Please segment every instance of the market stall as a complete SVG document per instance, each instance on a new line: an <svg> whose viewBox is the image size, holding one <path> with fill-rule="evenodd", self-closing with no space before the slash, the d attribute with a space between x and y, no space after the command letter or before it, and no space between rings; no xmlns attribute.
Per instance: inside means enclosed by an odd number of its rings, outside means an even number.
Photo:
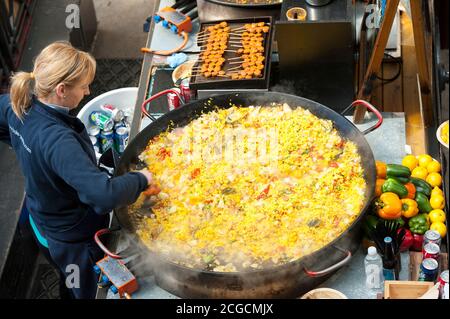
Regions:
<svg viewBox="0 0 450 319"><path fill-rule="evenodd" d="M419 69L421 88L432 85L432 92L417 92L417 110L410 106L377 105L376 85L370 94L358 86L370 87L364 70L374 67L378 44L388 45L381 32L368 37L363 44L356 34L363 24L366 3L351 1L285 1L281 4L270 1L249 2L245 5L236 1L163 1L158 6L150 29L130 132L130 141L115 169L116 176L144 165L160 171L164 178L156 176L158 183L134 206L115 210L111 237L103 247L108 256L98 264L97 270L101 276L98 298L287 298L299 298L307 292L320 287L337 290L349 298L415 298L423 295L438 283L448 281L448 239L446 227L448 200L448 147L438 141L445 133L443 107L439 85L441 81L437 50L433 50L427 62L435 78L427 82ZM173 172L166 169L170 165L180 165L180 174L189 169L190 178L181 182L194 188L193 181L203 173L200 169L169 159L177 151L173 147L200 118L212 127L224 117L224 128L255 125L250 119L259 116L263 119L267 111L270 125L283 129L281 122L302 125L289 119L292 114L313 115L332 124L328 131L318 132L315 142L319 145L319 138L337 133L344 140L323 149L342 148L345 143L355 143L360 159L353 162L364 173L351 172L350 184L361 178L364 184L357 212L348 224L341 224L340 217L333 219L334 228L343 227L340 233L305 254L294 249L303 242L297 237L280 245L280 260L253 253L251 261L241 269L233 263L225 243L223 252L218 254L214 235L195 256L201 237L190 237L180 231L166 234L165 241L158 239L164 229L196 225L191 235L203 227L192 216L208 206L217 210L208 215L212 224L217 221L215 215L229 203L231 196L246 191L226 186L218 196L227 197L225 203L204 198L209 189L196 188L198 193L183 197L188 192L169 178ZM288 206L301 191L293 184L290 193L276 193L280 184L289 185L293 172L277 183L278 174L272 172L259 191L256 205L267 217L276 208L264 208L263 201L278 203L285 200ZM344 167L340 153L327 160L322 152L316 160L314 147L300 152L301 161L313 160L313 172L298 176L300 184L316 173L325 174ZM371 286L368 282L367 249L375 246L382 257L382 273L385 286ZM326 211L318 217L307 221L307 233L317 234L328 224L333 207L319 206ZM255 204L242 205L236 224L229 229L225 220L216 229L204 228L217 233L221 227L228 232L245 227L237 236L246 236L247 208ZM422 116L422 126L415 126L424 139L420 144L412 141L412 113ZM354 52L357 44L367 46L364 55L370 61L355 67ZM308 129L281 142L294 143L313 130L313 123L322 127L313 119ZM408 297L397 292L396 282L410 285ZM116 267L127 273L128 281L116 283ZM411 86L406 76L402 76L401 91L408 96ZM383 112L363 101L351 102L359 97L358 90ZM191 254L201 261L181 260L178 256ZM390 16L388 12L383 23L393 23L397 10ZM371 111L359 118L361 104ZM426 5L421 8L431 15L435 7ZM187 215L179 215L180 207L189 207ZM336 180L333 187L341 188L348 184ZM185 247L169 246L177 241L186 243ZM104 235L106 230L96 236L100 246ZM255 15L251 3L265 15ZM302 35L302 41L292 40L292 34ZM248 241L241 247L243 251L255 243ZM157 144L168 139L172 142L167 147ZM380 85L382 90L391 82L384 79ZM319 178L309 186L318 190ZM317 161L326 161L325 168L316 166ZM160 167L150 161L159 157ZM393 242L390 258L386 249ZM274 257L278 251L265 248ZM174 51L182 51L184 55L173 56ZM293 212L303 212L300 205ZM264 214L259 221L264 226ZM437 24L431 27L438 33Z"/></svg>

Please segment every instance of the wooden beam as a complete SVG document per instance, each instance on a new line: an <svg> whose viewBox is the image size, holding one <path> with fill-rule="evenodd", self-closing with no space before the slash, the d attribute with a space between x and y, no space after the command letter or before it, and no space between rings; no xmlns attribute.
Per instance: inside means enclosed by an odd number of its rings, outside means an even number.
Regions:
<svg viewBox="0 0 450 319"><path fill-rule="evenodd" d="M422 0L410 1L414 39L416 54L421 96L423 120L425 128L431 126L433 122L432 87L432 82L430 68L430 59L429 50L431 37L426 32L426 25L424 19L425 14L424 9L424 4Z"/></svg>
<svg viewBox="0 0 450 319"><path fill-rule="evenodd" d="M402 50L403 70L403 98L405 118L406 144L410 147L412 154L417 155L426 153L427 149L424 125L419 93L418 72L417 65L416 52L414 44L414 38L411 18L406 14L402 14L401 17Z"/></svg>
<svg viewBox="0 0 450 319"><path fill-rule="evenodd" d="M388 0L386 5L384 18L377 36L369 64L365 74L363 85L359 88L358 99L362 99L369 100L371 95L372 87L375 74L379 72L390 33L397 11L400 0ZM354 113L354 123L360 123L363 121L366 109L358 105ZM361 22L365 24L365 21Z"/></svg>
<svg viewBox="0 0 450 319"><path fill-rule="evenodd" d="M431 80L429 71L426 45L425 26L423 15L425 15L423 11L423 0L410 1L413 29L414 41L416 49L416 54L417 58L419 75L421 84L422 93L426 94L431 91Z"/></svg>

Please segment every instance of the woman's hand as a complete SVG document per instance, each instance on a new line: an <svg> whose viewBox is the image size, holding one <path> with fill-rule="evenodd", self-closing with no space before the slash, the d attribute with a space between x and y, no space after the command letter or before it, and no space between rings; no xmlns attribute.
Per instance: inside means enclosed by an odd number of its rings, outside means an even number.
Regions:
<svg viewBox="0 0 450 319"><path fill-rule="evenodd" d="M149 171L146 169L142 169L144 170L137 171L142 174L146 177L147 181L147 185L150 186L153 182L153 174Z"/></svg>
<svg viewBox="0 0 450 319"><path fill-rule="evenodd" d="M148 186L148 187L143 193L144 195L149 196L153 196L158 194L162 191L161 190L158 186L154 184L153 175L153 174L146 169L139 171L141 173L147 178Z"/></svg>

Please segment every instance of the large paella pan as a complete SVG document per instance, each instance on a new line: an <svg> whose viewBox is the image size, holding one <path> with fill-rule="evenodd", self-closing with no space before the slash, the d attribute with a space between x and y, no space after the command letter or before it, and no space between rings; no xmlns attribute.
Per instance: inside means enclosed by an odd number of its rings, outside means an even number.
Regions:
<svg viewBox="0 0 450 319"><path fill-rule="evenodd" d="M197 101L172 112L154 122L138 135L128 147L115 173L120 174L133 169L142 160L156 173L155 177L162 189L162 198L155 198L150 213L142 213L142 202L130 207L116 210L116 214L122 226L135 237L135 241L150 255L158 284L169 291L182 297L244 298L293 297L314 287L347 262L358 246L361 219L374 194L375 168L372 152L362 133L344 117L313 101L280 93L238 93ZM177 150L183 155L179 162L167 158L168 150L160 147L166 142L187 134L188 129L229 126L238 128L244 117L248 126L253 116L259 123L289 123L280 127L290 132L284 140L291 141L289 147L303 150L295 153L295 160L305 161L315 174L305 174L300 165L285 173L280 182L273 177L281 172L256 175L255 163L249 164L237 158L228 166L247 170L230 178L233 169L221 170L228 162L215 159L209 163L199 167L199 162L186 163L186 150ZM349 196L338 199L329 187L341 190ZM180 183L180 176L171 172L185 172L187 177ZM300 205L305 203L305 198L309 198L307 210ZM205 168L209 170L203 180L201 174ZM205 180L215 181L215 184L204 185ZM217 184L226 175L227 183ZM321 205L316 204L316 199L322 199ZM193 226L183 233L180 229ZM321 181L332 181L321 185L317 185ZM210 131L203 140L213 135ZM210 211L204 214L206 205ZM217 246L223 246L219 254ZM278 215L285 213L284 220ZM258 215L259 220L250 218ZM342 179L332 179L338 175ZM302 192L301 198L295 196ZM286 190L286 184L292 185ZM233 230L238 232L231 236Z"/></svg>

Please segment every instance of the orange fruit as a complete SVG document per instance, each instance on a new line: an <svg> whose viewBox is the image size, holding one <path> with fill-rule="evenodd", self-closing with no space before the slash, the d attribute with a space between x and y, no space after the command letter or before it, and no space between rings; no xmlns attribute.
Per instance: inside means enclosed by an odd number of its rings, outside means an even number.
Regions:
<svg viewBox="0 0 450 319"><path fill-rule="evenodd" d="M375 192L375 196L377 197L381 196L382 192L382 186L385 182L387 180L383 179L377 179L376 182Z"/></svg>
<svg viewBox="0 0 450 319"><path fill-rule="evenodd" d="M385 179L386 177L387 168L386 163L377 160L376 163L376 168L377 178L381 179Z"/></svg>

